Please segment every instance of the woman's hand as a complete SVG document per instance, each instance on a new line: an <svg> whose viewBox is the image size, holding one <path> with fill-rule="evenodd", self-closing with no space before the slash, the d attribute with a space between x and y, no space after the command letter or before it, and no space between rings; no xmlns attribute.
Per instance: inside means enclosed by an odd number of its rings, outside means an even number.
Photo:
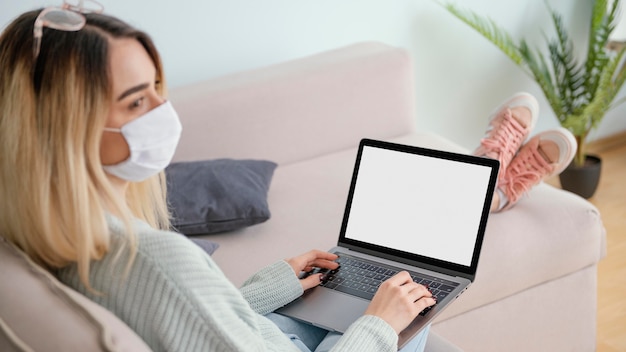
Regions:
<svg viewBox="0 0 626 352"><path fill-rule="evenodd" d="M285 260L293 269L296 275L299 276L301 272L305 272L313 270L315 268L320 268L333 270L338 268L339 264L333 261L339 257L337 255L319 250L312 250L299 256L288 259ZM320 284L321 280L322 274L314 274L299 280L304 290L312 288Z"/></svg>
<svg viewBox="0 0 626 352"><path fill-rule="evenodd" d="M424 286L414 282L408 272L402 271L381 284L365 313L367 315L373 315L378 317L389 323L398 334L407 327L422 310L435 304L436 302L429 290Z"/></svg>

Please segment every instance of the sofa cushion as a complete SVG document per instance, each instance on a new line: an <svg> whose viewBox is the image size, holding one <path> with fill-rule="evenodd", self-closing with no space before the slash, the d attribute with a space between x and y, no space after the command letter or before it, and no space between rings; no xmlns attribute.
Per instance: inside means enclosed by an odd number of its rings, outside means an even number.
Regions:
<svg viewBox="0 0 626 352"><path fill-rule="evenodd" d="M364 42L261 68L250 70L174 88L169 93L169 98L179 114L184 129L173 161L188 161L221 158L246 158L272 160L281 165L312 158L355 146L362 137L383 138L398 136L415 129L415 88L412 60L407 50L375 42Z"/></svg>
<svg viewBox="0 0 626 352"><path fill-rule="evenodd" d="M0 237L0 351L135 351L150 351L149 347L124 323L107 310L62 284L48 272L34 263L20 250Z"/></svg>
<svg viewBox="0 0 626 352"><path fill-rule="evenodd" d="M260 160L245 160L219 159L193 162L185 162L173 163L165 169L168 186L168 201L172 210L172 224L175 229L186 235L194 235L207 234L230 231L264 222L271 216L267 201L267 194L276 164L270 161Z"/></svg>

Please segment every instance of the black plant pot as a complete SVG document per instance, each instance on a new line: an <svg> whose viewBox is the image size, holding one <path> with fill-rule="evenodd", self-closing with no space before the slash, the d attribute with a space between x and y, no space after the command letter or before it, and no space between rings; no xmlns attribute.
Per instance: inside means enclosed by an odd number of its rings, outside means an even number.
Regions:
<svg viewBox="0 0 626 352"><path fill-rule="evenodd" d="M585 165L581 166L576 166L573 161L559 176L562 188L579 195L586 199L591 198L595 192L599 183L602 161L598 156L592 155L586 155Z"/></svg>

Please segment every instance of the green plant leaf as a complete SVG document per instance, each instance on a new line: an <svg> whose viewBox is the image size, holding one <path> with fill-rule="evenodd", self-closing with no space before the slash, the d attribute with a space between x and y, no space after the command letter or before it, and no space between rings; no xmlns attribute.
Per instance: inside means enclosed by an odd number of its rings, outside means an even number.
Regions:
<svg viewBox="0 0 626 352"><path fill-rule="evenodd" d="M608 42L610 34L615 27L617 10L619 6L619 0L613 1L612 6L607 13L608 4L606 0L596 0L593 7L589 32L589 41L586 61L585 86L587 101L591 101L595 95L599 83L600 73L609 60L605 48Z"/></svg>
<svg viewBox="0 0 626 352"><path fill-rule="evenodd" d="M488 40L498 47L501 51L517 64L521 66L522 60L518 49L509 33L503 29L490 18L482 17L474 12L458 8L451 3L443 4L439 3L443 6L452 14L481 34L484 38Z"/></svg>
<svg viewBox="0 0 626 352"><path fill-rule="evenodd" d="M526 40L522 40L519 49L524 63L528 68L532 74L532 76L539 85L552 108L556 116L560 121L565 118L567 112L564 105L564 100L560 97L558 86L554 82L554 78L549 68L546 60L542 53L538 51L533 51L529 46Z"/></svg>
<svg viewBox="0 0 626 352"><path fill-rule="evenodd" d="M596 128L610 107L612 102L626 79L626 74L623 69L616 73L624 57L626 50L622 49L618 54L608 60L607 64L600 75L597 89L594 98L585 109L583 113L589 120L588 132L591 128Z"/></svg>
<svg viewBox="0 0 626 352"><path fill-rule="evenodd" d="M554 76L555 84L558 89L564 114L575 114L580 112L581 101L584 101L585 91L583 87L584 79L584 65L579 65L573 53L573 44L566 30L563 25L562 17L552 9L550 9L552 19L558 38L548 43Z"/></svg>

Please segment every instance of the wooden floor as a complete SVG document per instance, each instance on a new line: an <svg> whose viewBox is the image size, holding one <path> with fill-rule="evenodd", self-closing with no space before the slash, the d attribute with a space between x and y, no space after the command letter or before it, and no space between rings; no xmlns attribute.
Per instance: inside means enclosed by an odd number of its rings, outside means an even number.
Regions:
<svg viewBox="0 0 626 352"><path fill-rule="evenodd" d="M626 352L626 183L626 135L620 142L592 151L602 157L603 163L600 184L595 194L589 199L600 211L607 233L607 256L599 263L598 282L598 303L597 352ZM550 179L548 183L558 186L558 179Z"/></svg>

